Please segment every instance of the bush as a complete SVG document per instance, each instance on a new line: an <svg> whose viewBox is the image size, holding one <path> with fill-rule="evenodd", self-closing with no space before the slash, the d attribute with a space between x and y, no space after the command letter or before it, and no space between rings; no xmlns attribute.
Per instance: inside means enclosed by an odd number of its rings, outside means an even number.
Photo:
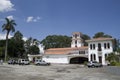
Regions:
<svg viewBox="0 0 120 80"><path fill-rule="evenodd" d="M110 65L112 66L116 66L116 62L111 62Z"/></svg>
<svg viewBox="0 0 120 80"><path fill-rule="evenodd" d="M84 63L85 67L86 66L88 62L86 60Z"/></svg>
<svg viewBox="0 0 120 80"><path fill-rule="evenodd" d="M118 62L117 61L116 66L120 66L120 62Z"/></svg>
<svg viewBox="0 0 120 80"><path fill-rule="evenodd" d="M113 66L120 66L120 62L111 62L110 65Z"/></svg>

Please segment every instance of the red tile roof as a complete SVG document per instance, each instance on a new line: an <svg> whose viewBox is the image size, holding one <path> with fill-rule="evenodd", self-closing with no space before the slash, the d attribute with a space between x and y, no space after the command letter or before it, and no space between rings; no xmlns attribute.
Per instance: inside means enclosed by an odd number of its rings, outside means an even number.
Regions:
<svg viewBox="0 0 120 80"><path fill-rule="evenodd" d="M115 40L112 38L106 38L100 37L102 38L95 38L90 40L86 40L86 42L90 42L99 41L104 41L111 40Z"/></svg>
<svg viewBox="0 0 120 80"><path fill-rule="evenodd" d="M86 46L82 46L84 47L71 48L52 48L45 50L45 54L67 54L72 51L77 50L87 50L89 48Z"/></svg>

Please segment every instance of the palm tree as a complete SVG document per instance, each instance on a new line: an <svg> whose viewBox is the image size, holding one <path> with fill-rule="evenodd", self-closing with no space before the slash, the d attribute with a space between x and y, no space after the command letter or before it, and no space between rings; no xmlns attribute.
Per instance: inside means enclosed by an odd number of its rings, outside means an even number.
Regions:
<svg viewBox="0 0 120 80"><path fill-rule="evenodd" d="M4 30L8 31L6 33L6 40L5 53L5 62L7 59L7 54L8 42L8 36L10 32L10 31L15 32L15 30L14 26L16 26L16 25L15 21L7 18L5 18L6 22L6 23L2 25L2 29L4 29L1 31L6 31Z"/></svg>

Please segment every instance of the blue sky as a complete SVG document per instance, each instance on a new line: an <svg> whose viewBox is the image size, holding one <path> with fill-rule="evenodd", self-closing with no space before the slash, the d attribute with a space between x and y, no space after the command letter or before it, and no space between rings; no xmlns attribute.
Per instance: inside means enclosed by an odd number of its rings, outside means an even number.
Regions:
<svg viewBox="0 0 120 80"><path fill-rule="evenodd" d="M103 32L107 34L111 35L115 38L120 38L120 0L0 0L0 5L3 3L5 3L8 5L4 5L0 6L1 7L3 7L2 9L0 8L0 26L4 23L3 19L6 17L8 17L12 18L16 21L17 25L16 27L16 31L19 30L24 36L28 38L31 37L41 40L45 38L46 36L55 34L58 35L66 35L71 36L71 33L74 32L81 32L84 34L86 34L92 37L95 33L99 32ZM3 34L2 30L0 30L0 33ZM10 2L5 2L8 1Z"/></svg>

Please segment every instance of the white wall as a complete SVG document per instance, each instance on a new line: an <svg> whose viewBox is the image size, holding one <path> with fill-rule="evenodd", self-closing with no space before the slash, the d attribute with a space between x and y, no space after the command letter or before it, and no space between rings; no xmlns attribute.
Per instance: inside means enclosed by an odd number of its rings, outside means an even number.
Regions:
<svg viewBox="0 0 120 80"><path fill-rule="evenodd" d="M73 40L71 44L72 49L73 48L77 45L77 47L80 47L84 45L80 40L77 40L77 44L75 44L75 40Z"/></svg>
<svg viewBox="0 0 120 80"><path fill-rule="evenodd" d="M42 59L47 62L54 63L63 63L66 64L64 63L68 64L69 63L68 58L67 56L54 55L47 55L42 58Z"/></svg>

